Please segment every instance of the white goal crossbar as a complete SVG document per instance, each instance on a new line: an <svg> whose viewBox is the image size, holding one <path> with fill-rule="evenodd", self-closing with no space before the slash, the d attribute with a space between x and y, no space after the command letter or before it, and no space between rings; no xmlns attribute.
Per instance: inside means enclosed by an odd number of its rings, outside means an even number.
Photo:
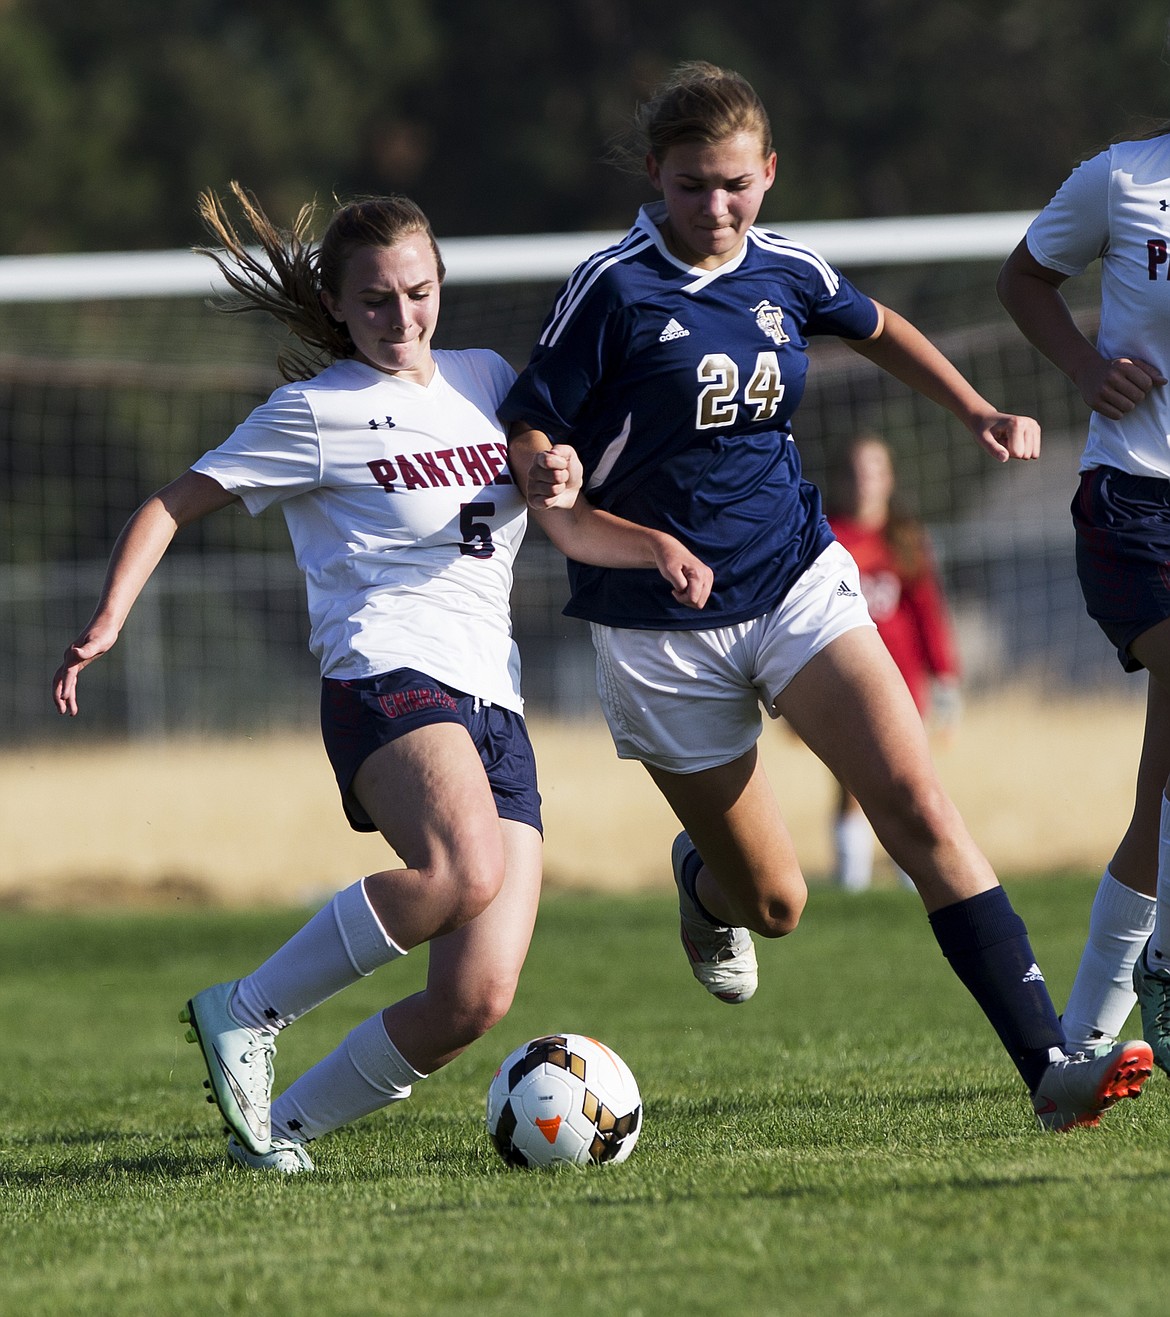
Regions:
<svg viewBox="0 0 1170 1317"><path fill-rule="evenodd" d="M1019 211L963 215L923 216L764 225L814 249L837 265L864 266L1004 258L1021 238L1035 212ZM227 288L211 260L188 250L0 257L0 303L215 295ZM562 279L584 258L623 237L619 232L456 238L441 240L450 284L471 284Z"/></svg>

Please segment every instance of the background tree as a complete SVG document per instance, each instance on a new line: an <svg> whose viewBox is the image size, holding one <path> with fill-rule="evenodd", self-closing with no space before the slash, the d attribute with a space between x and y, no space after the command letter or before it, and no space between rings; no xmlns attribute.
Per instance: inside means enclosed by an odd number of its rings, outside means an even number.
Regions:
<svg viewBox="0 0 1170 1317"><path fill-rule="evenodd" d="M365 0L88 0L0 0L0 174L8 185L0 219L0 253L185 246L199 238L193 200L200 189L241 177L274 215L291 215L305 197L404 189L418 198L444 235L624 227L645 190L641 180L616 173L604 160L608 143L627 125L634 102L679 59L701 57L737 67L755 83L772 112L780 158L779 182L766 218L780 220L1040 207L1078 157L1090 153L1138 115L1165 115L1170 71L1161 60L1167 14L1159 0L1105 6L1091 0L841 0L816 6L789 0L743 0L716 6L684 0Z"/></svg>

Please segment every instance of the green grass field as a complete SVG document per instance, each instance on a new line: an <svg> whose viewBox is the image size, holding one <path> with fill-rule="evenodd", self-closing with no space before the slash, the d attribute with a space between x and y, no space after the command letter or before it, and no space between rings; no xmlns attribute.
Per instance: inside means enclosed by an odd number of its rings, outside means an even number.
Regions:
<svg viewBox="0 0 1170 1317"><path fill-rule="evenodd" d="M0 1310L6 1314L375 1313L830 1313L1067 1314L1161 1307L1170 1259L1164 1224L1170 1204L1170 1083L1157 1073L1143 1098L1113 1110L1098 1129L1043 1136L997 1040L940 957L916 898L894 891L851 897L816 889L797 935L760 947L761 987L752 1003L732 1009L709 998L688 976L669 898L547 895L516 1007L496 1032L391 1113L374 1116L313 1145L318 1174L284 1179L227 1167L215 1112L202 1101L200 1061L176 1015L189 992L247 970L302 922L302 913L42 916L6 912L0 922ZM540 1173L506 1171L483 1133L483 1096L498 1059L528 1037L562 1029L594 1034L622 1053L640 1081L647 1115L638 1148L622 1166ZM1071 981L1095 880L1066 877L1009 885L1060 1005ZM420 984L423 954L384 969L291 1028L279 1041L278 1088L377 1007Z"/></svg>

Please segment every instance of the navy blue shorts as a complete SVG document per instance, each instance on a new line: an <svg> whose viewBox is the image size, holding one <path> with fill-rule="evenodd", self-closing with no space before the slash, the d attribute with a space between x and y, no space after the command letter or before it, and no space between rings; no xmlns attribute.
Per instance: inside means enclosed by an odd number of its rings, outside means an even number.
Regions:
<svg viewBox="0 0 1170 1317"><path fill-rule="evenodd" d="M1170 616L1170 479L1138 476L1110 467L1101 467L1085 472L1071 506L1076 534L1076 559L1078 575L1088 611L1117 649L1119 659L1127 672L1139 671L1143 665L1128 652L1133 640Z"/></svg>
<svg viewBox="0 0 1170 1317"><path fill-rule="evenodd" d="M542 833L541 802L537 786L535 757L522 715L512 711L487 705L414 669L402 668L371 678L356 680L322 679L321 724L325 747L336 776L347 818L355 831L370 832L378 830L352 792L352 783L359 767L375 750L420 727L448 721L465 726L480 756L500 818L526 823Z"/></svg>

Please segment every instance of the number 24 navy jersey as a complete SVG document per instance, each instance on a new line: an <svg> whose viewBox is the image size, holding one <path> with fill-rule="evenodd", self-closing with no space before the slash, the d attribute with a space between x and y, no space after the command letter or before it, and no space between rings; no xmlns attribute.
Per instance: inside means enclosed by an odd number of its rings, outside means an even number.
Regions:
<svg viewBox="0 0 1170 1317"><path fill-rule="evenodd" d="M823 517L818 491L803 479L790 421L804 391L809 336L822 333L858 340L872 336L879 319L874 303L815 253L766 230L752 227L738 256L713 271L690 268L669 253L658 229L666 209L659 203L644 207L624 240L582 262L562 288L528 364L499 411L504 422L523 421L576 449L584 465L586 494L594 504L630 520L674 534L714 569L711 601L701 613L676 603L657 571L607 569L569 562L572 597L565 613L612 626L657 629L711 628L748 620L772 608L833 537Z"/></svg>

